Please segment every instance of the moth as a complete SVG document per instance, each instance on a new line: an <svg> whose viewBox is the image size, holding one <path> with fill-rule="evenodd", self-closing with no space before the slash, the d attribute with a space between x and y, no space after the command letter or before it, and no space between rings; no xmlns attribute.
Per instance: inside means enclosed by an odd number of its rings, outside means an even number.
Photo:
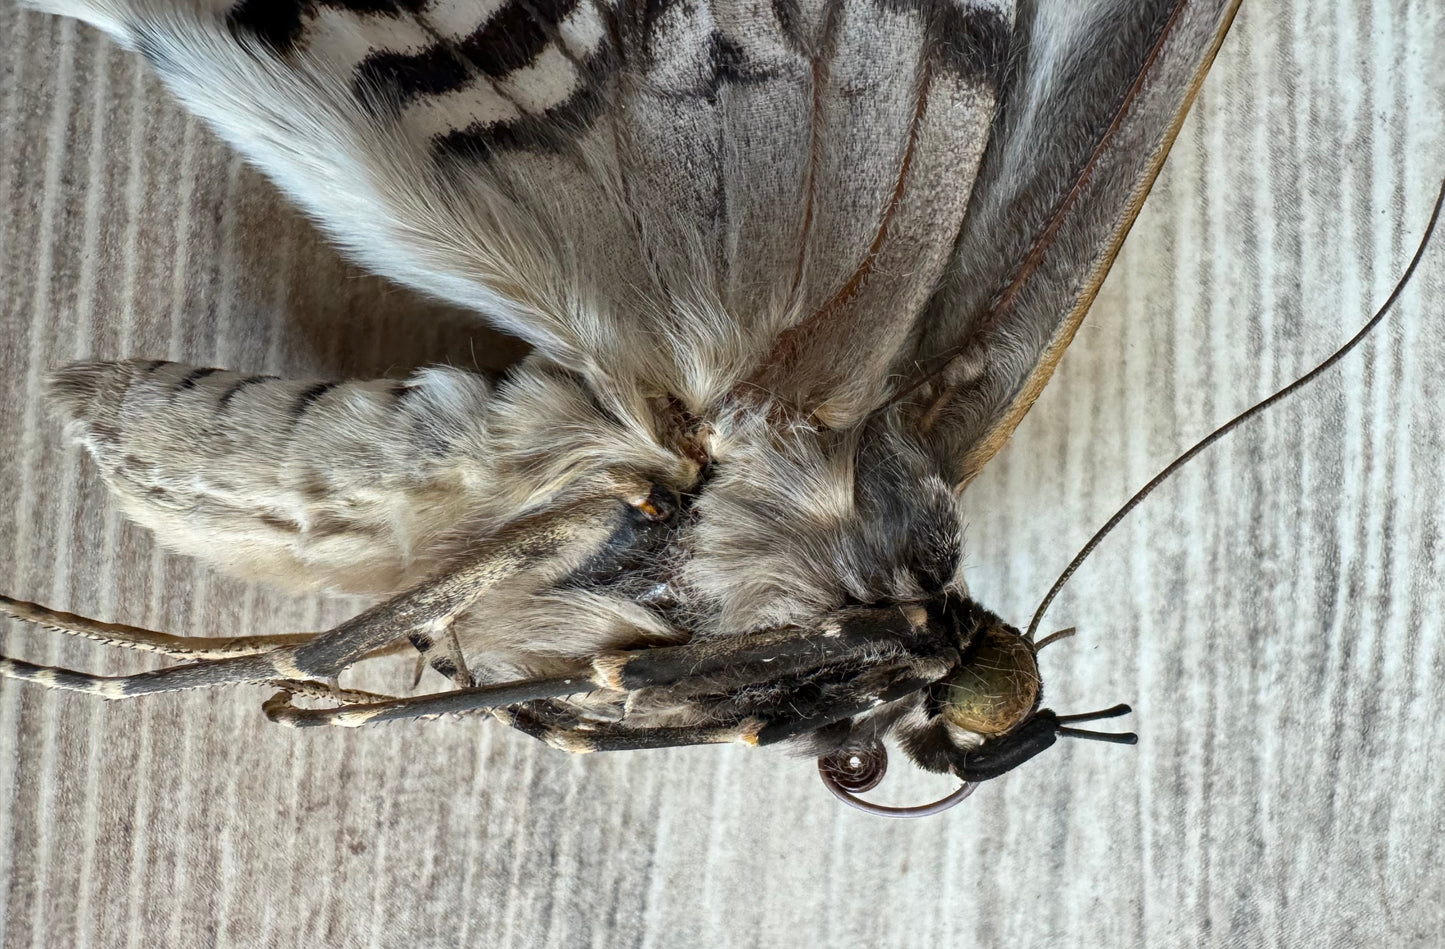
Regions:
<svg viewBox="0 0 1445 949"><path fill-rule="evenodd" d="M3 675L113 699L247 682L274 687L265 714L288 726L341 726L478 711L571 753L741 741L813 756L833 793L873 812L913 816L948 806L1068 736L1133 741L1075 727L1129 708L1062 716L1042 705L1038 640L968 596L958 494L1005 442L1041 391L1084 316L1232 19L1238 0L725 0L636 4L590 0L43 0L38 8L88 21L146 58L177 97L265 172L364 267L480 314L534 348L500 380L438 367L398 380L295 380L152 360L73 364L54 373L50 391L126 513L167 545L241 577L377 596L377 604L325 633L180 638L0 597L0 609L19 619L176 660L152 672L112 678L0 658ZM960 789L932 806L889 810L856 797L882 779L888 738L921 768L956 775ZM369 655L412 649L450 688L413 696L377 695L341 687L338 676Z"/></svg>

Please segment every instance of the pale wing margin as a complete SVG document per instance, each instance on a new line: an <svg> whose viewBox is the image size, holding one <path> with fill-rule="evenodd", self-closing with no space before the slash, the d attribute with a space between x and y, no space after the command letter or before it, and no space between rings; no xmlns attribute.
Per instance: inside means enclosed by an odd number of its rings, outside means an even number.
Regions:
<svg viewBox="0 0 1445 949"><path fill-rule="evenodd" d="M1076 3L1039 3L1019 12L1020 54L1013 64L953 260L919 325L919 344L904 384L948 476L963 485L1001 448L1044 386L1079 325L1137 213L1238 6L1238 0L1089 0Z"/></svg>

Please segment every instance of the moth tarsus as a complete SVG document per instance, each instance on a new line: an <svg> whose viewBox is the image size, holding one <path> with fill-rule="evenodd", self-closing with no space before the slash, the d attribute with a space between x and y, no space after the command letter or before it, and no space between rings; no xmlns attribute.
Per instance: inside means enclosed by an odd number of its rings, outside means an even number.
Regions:
<svg viewBox="0 0 1445 949"><path fill-rule="evenodd" d="M780 745L825 759L828 787L847 797L873 779L870 755L891 739L919 766L960 778L952 803L1066 736L1091 737L1043 707L1035 644L966 594L959 489L1007 440L1076 330L1234 13L1235 0L1051 0L1043 2L828 0L782 5L505 4L423 3L386 12L346 0L289 4L40 0L39 7L87 20L143 54L182 101L276 180L364 266L487 316L534 348L498 382L443 367L398 380L299 380L158 361L86 362L59 370L51 391L127 514L169 546L244 577L377 595L378 605L315 636L192 642L7 601L18 618L188 660L147 674L105 678L4 660L0 673L113 698L250 681L278 689L265 710L288 725L346 725L485 709L524 733L575 752L723 741ZM453 690L411 698L352 693L333 681L355 662L406 642ZM336 706L303 709L297 694Z"/></svg>

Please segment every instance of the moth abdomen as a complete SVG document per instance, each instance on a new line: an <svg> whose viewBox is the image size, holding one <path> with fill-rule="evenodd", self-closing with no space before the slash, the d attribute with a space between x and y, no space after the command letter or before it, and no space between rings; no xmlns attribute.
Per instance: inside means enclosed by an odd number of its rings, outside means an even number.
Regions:
<svg viewBox="0 0 1445 949"><path fill-rule="evenodd" d="M76 363L52 375L51 394L67 417L71 436L85 446L129 515L155 532L166 546L205 556L242 575L280 580L293 587L331 586L346 589L390 589L410 564L424 565L433 539L473 508L468 476L486 468L483 419L491 388L481 377L450 370L426 370L407 380L297 380L154 360Z"/></svg>

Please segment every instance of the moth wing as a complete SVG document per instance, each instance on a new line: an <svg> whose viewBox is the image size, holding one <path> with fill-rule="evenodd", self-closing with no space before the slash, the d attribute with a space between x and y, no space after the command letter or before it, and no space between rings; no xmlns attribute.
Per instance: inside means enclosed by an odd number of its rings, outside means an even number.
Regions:
<svg viewBox="0 0 1445 949"><path fill-rule="evenodd" d="M843 295L848 298L855 371L879 388L948 257L983 147L1011 29L1011 3L968 0L744 0L638 4L591 0L37 0L40 8L88 20L145 54L177 96L269 174L365 267L478 311L589 377L622 376L695 404L715 399L756 367L780 333ZM789 399L843 384L819 367L840 362L829 354L789 366L777 389Z"/></svg>
<svg viewBox="0 0 1445 949"><path fill-rule="evenodd" d="M1238 6L1238 0L1090 0L1086 3L1036 4L1019 15L1017 56L1004 83L999 110L951 264L918 323L918 344L903 383L952 478L965 485L1003 445L1038 396L1082 320L1142 204Z"/></svg>

